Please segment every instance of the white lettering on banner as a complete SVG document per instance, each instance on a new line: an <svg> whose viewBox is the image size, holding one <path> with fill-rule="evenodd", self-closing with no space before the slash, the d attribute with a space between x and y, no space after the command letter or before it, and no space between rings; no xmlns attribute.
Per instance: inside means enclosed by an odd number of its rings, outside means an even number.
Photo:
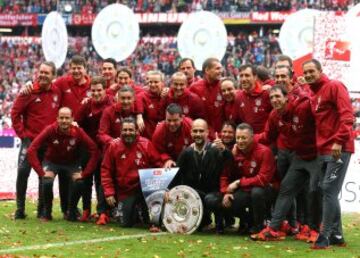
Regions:
<svg viewBox="0 0 360 258"><path fill-rule="evenodd" d="M270 12L270 21L274 21L281 22L285 21L285 19L292 13L286 12Z"/></svg>
<svg viewBox="0 0 360 258"><path fill-rule="evenodd" d="M252 15L252 20L255 21L268 21L269 19L269 12L253 12Z"/></svg>

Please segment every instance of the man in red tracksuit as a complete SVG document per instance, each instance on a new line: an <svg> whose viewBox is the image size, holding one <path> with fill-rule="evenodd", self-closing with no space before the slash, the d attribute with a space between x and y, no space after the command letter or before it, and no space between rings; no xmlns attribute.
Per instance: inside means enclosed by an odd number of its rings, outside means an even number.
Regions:
<svg viewBox="0 0 360 258"><path fill-rule="evenodd" d="M198 81L198 79L195 75L196 70L195 65L193 60L189 58L184 58L180 60L178 67L178 71L180 71L184 73L186 75L187 79L187 86L192 86L190 85Z"/></svg>
<svg viewBox="0 0 360 258"><path fill-rule="evenodd" d="M107 89L107 94L113 96L115 96L118 91L122 86L127 85L131 86L134 89L136 97L136 99L138 95L144 91L144 90L141 86L135 85L132 79L132 74L131 70L127 67L122 67L118 69L116 76L116 84L113 85Z"/></svg>
<svg viewBox="0 0 360 258"><path fill-rule="evenodd" d="M241 90L237 94L235 101L235 106L237 110L236 119L235 118L236 123L243 122L250 124L254 130L254 133L260 133L264 130L265 124L270 113L272 108L269 99L269 95L268 91L262 89L261 84L257 80L255 67L248 65L244 65L239 68L240 72L240 80Z"/></svg>
<svg viewBox="0 0 360 258"><path fill-rule="evenodd" d="M201 99L205 108L205 118L210 128L210 138L214 138L214 132L220 132L222 126L223 116L221 104L222 98L220 87L220 79L222 75L223 69L221 64L219 60L215 58L209 58L204 61L202 69L204 78L194 83L189 87L190 91L198 95Z"/></svg>
<svg viewBox="0 0 360 258"><path fill-rule="evenodd" d="M68 213L67 219L72 220L77 220L76 207L83 188L83 179L92 175L97 163L98 157L98 151L96 145L84 131L80 128L72 125L73 119L71 109L64 107L59 110L57 121L46 127L32 142L28 151L28 156L29 162L34 169L43 180L44 208L44 213L42 219L46 221L52 219L53 184L55 176L61 171L71 178ZM81 167L80 153L84 148L90 153L90 158L85 168ZM38 152L42 147L46 148L43 162L39 161Z"/></svg>
<svg viewBox="0 0 360 258"><path fill-rule="evenodd" d="M305 187L307 196L308 214L305 221L307 225L302 228L302 232L296 236L297 239L311 241L316 237L320 222L318 209L321 207L318 198L320 194L318 190L320 169L317 158L315 130L315 120L311 108L311 100L308 95L298 96L291 101L287 99L287 92L281 85L276 85L270 89L270 99L274 108L269 117L265 130L261 135L258 141L277 141L277 145L279 149L280 157L284 159L282 152L289 152L289 166L285 167L279 163L278 169L282 169L284 174L280 176L282 180L278 197L277 198L271 221L269 226L259 233L251 236L252 240L281 240L285 235L281 227L290 209L293 202L293 198ZM295 228L295 224L290 225Z"/></svg>
<svg viewBox="0 0 360 258"><path fill-rule="evenodd" d="M39 68L39 75L34 83L30 94L27 95L21 94L16 98L11 112L11 118L13 126L18 136L21 140L21 144L18 161L18 165L16 185L16 199L17 209L15 213L15 219L25 219L25 204L27 184L31 169L31 167L26 156L28 148L32 140L48 125L56 121L58 111L61 101L61 96L60 91L52 84L52 80L56 77L56 68L53 62L43 62ZM40 180L39 182L39 193L38 216L41 216L41 191Z"/></svg>
<svg viewBox="0 0 360 258"><path fill-rule="evenodd" d="M220 85L222 98L223 98L222 105L224 117L223 119L223 123L226 122L230 122L228 121L234 122L236 113L235 104L235 97L237 92L236 87L236 83L232 78L228 77L221 79Z"/></svg>
<svg viewBox="0 0 360 258"><path fill-rule="evenodd" d="M152 140L153 144L157 150L161 155L162 160L165 164L164 167L168 168L176 166L176 161L179 155L182 151L184 149L192 143L191 130L191 126L192 120L189 118L183 116L181 107L179 105L172 103L167 107L166 112L166 116L165 120L158 124L153 135Z"/></svg>
<svg viewBox="0 0 360 258"><path fill-rule="evenodd" d="M343 236L341 218L341 212L338 195L341 190L342 186L352 153L354 153L354 142L352 130L354 119L350 98L347 89L341 82L329 79L326 75L322 73L322 67L318 60L313 59L303 64L303 71L305 79L313 93L312 98L312 109L315 117L316 127L316 136L317 148L321 165L322 178L321 187L323 194L323 205L322 226L319 236L313 246L314 249L322 249L327 248L331 245L345 245L345 241Z"/></svg>
<svg viewBox="0 0 360 258"><path fill-rule="evenodd" d="M274 158L271 149L253 140L253 130L249 124L243 123L236 128L236 144L233 151L234 159L232 168L225 168L220 178L220 190L223 195L222 200L222 204L225 209L230 210L233 215L240 216L240 220L245 220L246 217L245 210L248 206L252 209L253 219L253 225L249 233L255 233L260 231L264 226L265 215L269 213L269 209L274 193L272 185L274 178L276 167Z"/></svg>
<svg viewBox="0 0 360 258"><path fill-rule="evenodd" d="M162 99L161 95L164 87L164 74L159 71L149 71L147 74L147 81L148 89L139 95L139 100L143 108L143 112L139 111L143 114L143 119L145 124L145 128L142 135L150 140L154 132L157 124L164 119L164 112L162 104Z"/></svg>
<svg viewBox="0 0 360 258"><path fill-rule="evenodd" d="M70 74L62 76L55 81L55 86L58 87L61 92L62 96L62 104L61 102L62 107L69 107L72 111L75 116L80 107L83 100L90 95L90 78L86 74L86 60L81 56L76 56L71 58L70 65Z"/></svg>
<svg viewBox="0 0 360 258"><path fill-rule="evenodd" d="M136 223L137 215L136 206L141 206L143 211L147 212L145 201L141 190L138 170L146 168L159 167L162 165L160 156L149 140L138 135L136 128L136 124L134 119L129 117L122 120L121 133L121 138L116 139L110 143L103 160L101 168L101 180L107 203L113 207L117 205L120 216L119 221L121 226L126 227L131 227Z"/></svg>
<svg viewBox="0 0 360 258"><path fill-rule="evenodd" d="M97 76L92 78L91 83L91 99L81 106L75 118L75 120L79 125L90 137L95 142L97 142L97 137L101 116L105 108L112 105L112 98L106 95L106 81L103 77ZM100 173L100 167L101 161L100 159L94 173L95 187L97 195L97 213L101 215L97 223L103 220L106 224L106 218L100 218L105 216L106 204L102 189L101 190ZM80 221L86 221L90 218L93 177L91 176L85 180L85 186L83 198L83 215ZM99 150L102 146L98 143ZM84 159L87 161L89 156Z"/></svg>
<svg viewBox="0 0 360 258"><path fill-rule="evenodd" d="M136 117L137 115L134 104L135 98L135 94L133 89L129 86L123 86L119 91L117 100L118 102L113 104L105 109L102 114L101 118L97 137L104 150L108 145L114 138L120 137L121 127L121 122L124 118L129 116Z"/></svg>
<svg viewBox="0 0 360 258"><path fill-rule="evenodd" d="M191 92L187 88L187 80L185 74L181 72L177 72L172 75L171 79L171 83L170 90L167 95L163 100L163 106L166 107L171 103L175 103L181 106L183 110L184 115L193 119L202 118L205 116L203 104L199 96Z"/></svg>
<svg viewBox="0 0 360 258"><path fill-rule="evenodd" d="M117 68L117 64L115 59L111 58L106 58L108 59L103 60L101 68L101 73L104 78L106 81L106 89L108 89L112 87L116 87L116 82Z"/></svg>

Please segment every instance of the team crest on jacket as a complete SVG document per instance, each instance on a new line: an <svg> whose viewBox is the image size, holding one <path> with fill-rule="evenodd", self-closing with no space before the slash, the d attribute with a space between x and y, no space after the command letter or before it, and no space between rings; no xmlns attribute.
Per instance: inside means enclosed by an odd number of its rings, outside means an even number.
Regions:
<svg viewBox="0 0 360 258"><path fill-rule="evenodd" d="M124 154L122 154L120 158L122 159L126 159L126 155Z"/></svg>
<svg viewBox="0 0 360 258"><path fill-rule="evenodd" d="M56 138L53 142L53 144L57 144L55 145L59 144L59 142Z"/></svg>
<svg viewBox="0 0 360 258"><path fill-rule="evenodd" d="M186 114L190 113L189 112L189 108L186 104L183 108L183 112Z"/></svg>
<svg viewBox="0 0 360 258"><path fill-rule="evenodd" d="M244 102L241 102L240 106L241 108L245 107L245 106Z"/></svg>
<svg viewBox="0 0 360 258"><path fill-rule="evenodd" d="M120 123L121 121L118 117L115 121L115 123Z"/></svg>
<svg viewBox="0 0 360 258"><path fill-rule="evenodd" d="M67 93L71 93L71 89L70 88L65 91Z"/></svg>
<svg viewBox="0 0 360 258"><path fill-rule="evenodd" d="M238 161L238 166L241 167L243 165L241 161L239 163Z"/></svg>
<svg viewBox="0 0 360 258"><path fill-rule="evenodd" d="M252 168L255 168L257 165L256 161L251 161L251 163L250 164Z"/></svg>
<svg viewBox="0 0 360 258"><path fill-rule="evenodd" d="M93 115L91 112L88 116L88 117L92 117Z"/></svg>
<svg viewBox="0 0 360 258"><path fill-rule="evenodd" d="M172 141L171 143L170 141L168 144L168 147L172 147L173 145Z"/></svg>
<svg viewBox="0 0 360 258"><path fill-rule="evenodd" d="M154 109L154 105L152 104L150 104L149 107L150 109Z"/></svg>
<svg viewBox="0 0 360 258"><path fill-rule="evenodd" d="M255 105L259 107L260 105L261 107L262 100L259 98L255 100Z"/></svg>
<svg viewBox="0 0 360 258"><path fill-rule="evenodd" d="M221 94L218 94L216 99L218 100L216 101L222 101L222 97Z"/></svg>
<svg viewBox="0 0 360 258"><path fill-rule="evenodd" d="M219 107L220 105L221 104L217 101L215 101L214 104L215 107Z"/></svg>
<svg viewBox="0 0 360 258"><path fill-rule="evenodd" d="M41 100L38 96L35 101L36 103L41 102Z"/></svg>
<svg viewBox="0 0 360 258"><path fill-rule="evenodd" d="M136 157L139 159L143 158L142 157L142 153L140 152L136 152Z"/></svg>
<svg viewBox="0 0 360 258"><path fill-rule="evenodd" d="M299 117L298 116L294 116L293 119L294 124L295 123L299 123Z"/></svg>
<svg viewBox="0 0 360 258"><path fill-rule="evenodd" d="M57 95L53 95L53 100L54 102L58 102L58 96Z"/></svg>
<svg viewBox="0 0 360 258"><path fill-rule="evenodd" d="M69 140L69 144L73 146L75 145L76 141L76 140L77 139L73 138Z"/></svg>

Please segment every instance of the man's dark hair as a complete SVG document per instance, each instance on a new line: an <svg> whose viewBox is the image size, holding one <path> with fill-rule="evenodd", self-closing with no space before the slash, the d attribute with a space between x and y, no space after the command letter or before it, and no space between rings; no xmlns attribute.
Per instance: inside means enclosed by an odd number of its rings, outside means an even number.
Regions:
<svg viewBox="0 0 360 258"><path fill-rule="evenodd" d="M181 116L183 113L182 107L179 105L175 103L172 103L168 105L166 109L166 112L172 115L177 114L179 114Z"/></svg>
<svg viewBox="0 0 360 258"><path fill-rule="evenodd" d="M313 63L317 69L317 70L322 71L322 66L320 62L316 59L310 59L312 60L305 61L302 65L303 68L304 66L305 65L311 63Z"/></svg>
<svg viewBox="0 0 360 258"><path fill-rule="evenodd" d="M117 75L118 77L119 73L124 72L128 74L131 79L132 77L132 70L131 72L130 68L126 67L120 67L117 71Z"/></svg>
<svg viewBox="0 0 360 258"><path fill-rule="evenodd" d="M275 63L275 67L277 67L276 63L280 61L288 61L289 65L292 70L293 66L293 62L292 60L289 56L285 55L279 55L277 58L276 62Z"/></svg>
<svg viewBox="0 0 360 258"><path fill-rule="evenodd" d="M52 69L52 73L55 77L57 73L56 67L54 62L50 61L45 61L40 64L42 64L48 66Z"/></svg>
<svg viewBox="0 0 360 258"><path fill-rule="evenodd" d="M107 58L103 60L103 63L109 63L113 64L114 68L117 69L117 63L115 59L113 58Z"/></svg>
<svg viewBox="0 0 360 258"><path fill-rule="evenodd" d="M239 68L239 72L241 72L247 69L248 68L250 68L253 75L256 76L257 76L257 74L256 67L250 64L243 64L245 65L241 65Z"/></svg>
<svg viewBox="0 0 360 258"><path fill-rule="evenodd" d="M135 128L137 128L136 121L134 117L128 116L130 117L126 117L122 119L121 124L122 125L126 123L130 123L135 125Z"/></svg>
<svg viewBox="0 0 360 258"><path fill-rule="evenodd" d="M232 128L235 132L236 128L236 124L234 122L230 121L225 121L222 125L221 129L222 131L225 126L229 126L232 127Z"/></svg>
<svg viewBox="0 0 360 258"><path fill-rule="evenodd" d="M262 66L257 66L256 69L256 74L259 80L263 82L271 78L270 77L269 71L266 67Z"/></svg>
<svg viewBox="0 0 360 258"><path fill-rule="evenodd" d="M121 87L118 91L119 94L123 92L131 92L132 95L135 96L135 92L133 88L132 87L128 85L125 85Z"/></svg>
<svg viewBox="0 0 360 258"><path fill-rule="evenodd" d="M83 66L84 68L88 67L86 65L86 59L83 57L79 55L74 55L71 59L70 64L79 65Z"/></svg>
<svg viewBox="0 0 360 258"><path fill-rule="evenodd" d="M178 67L178 71L180 69L181 65L187 61L191 61L190 62L193 68L195 68L195 64L193 60L190 58L182 58L179 63Z"/></svg>
<svg viewBox="0 0 360 258"><path fill-rule="evenodd" d="M202 72L205 73L206 69L209 69L213 67L215 63L219 63L220 61L216 58L208 58L203 62L202 67Z"/></svg>
<svg viewBox="0 0 360 258"><path fill-rule="evenodd" d="M250 134L253 135L254 133L252 126L246 123L242 123L238 125L236 129L237 130L249 130Z"/></svg>
<svg viewBox="0 0 360 258"><path fill-rule="evenodd" d="M106 86L106 81L104 77L100 76L94 76L93 78L92 76L91 83L90 85L94 85L101 84L105 90Z"/></svg>
<svg viewBox="0 0 360 258"><path fill-rule="evenodd" d="M287 96L288 94L288 92L282 85L276 84L272 87L271 87L269 91L272 92L276 91L280 91L283 95L283 96Z"/></svg>

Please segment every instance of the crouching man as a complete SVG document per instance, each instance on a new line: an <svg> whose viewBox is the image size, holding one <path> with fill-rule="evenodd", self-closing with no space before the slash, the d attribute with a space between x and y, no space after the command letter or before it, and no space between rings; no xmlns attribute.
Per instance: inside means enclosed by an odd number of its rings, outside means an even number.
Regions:
<svg viewBox="0 0 360 258"><path fill-rule="evenodd" d="M119 220L121 227L131 227L137 222L138 216L138 211L143 211L146 219L148 219L146 206L141 189L138 170L141 169L162 166L160 156L149 140L138 135L136 125L136 121L130 117L122 119L121 134L121 138L114 139L110 144L105 154L101 168L101 181L106 199L106 202L112 207L117 205L120 216Z"/></svg>
<svg viewBox="0 0 360 258"><path fill-rule="evenodd" d="M81 195L83 188L83 179L91 175L97 165L98 151L96 145L86 133L79 127L72 125L73 117L71 109L63 106L58 113L57 122L46 127L33 141L28 151L28 158L29 162L34 169L43 180L44 208L44 213L40 219L47 221L52 219L53 184L56 174L63 173L71 178L70 182L70 186L68 214L68 219L73 221L77 220L77 203ZM90 158L86 165L85 169L81 168L80 151L87 148ZM38 150L45 146L45 154L44 161L41 163L38 156Z"/></svg>

